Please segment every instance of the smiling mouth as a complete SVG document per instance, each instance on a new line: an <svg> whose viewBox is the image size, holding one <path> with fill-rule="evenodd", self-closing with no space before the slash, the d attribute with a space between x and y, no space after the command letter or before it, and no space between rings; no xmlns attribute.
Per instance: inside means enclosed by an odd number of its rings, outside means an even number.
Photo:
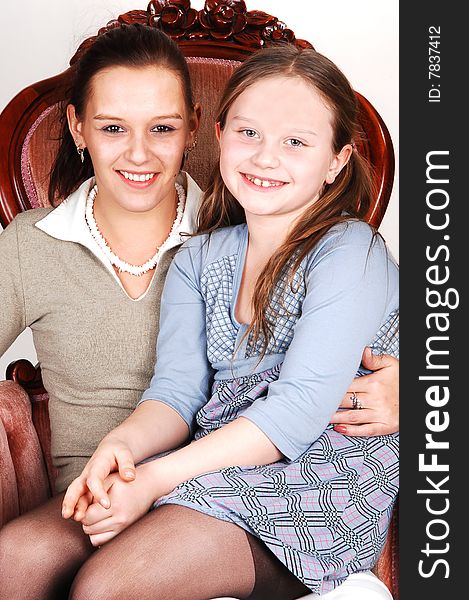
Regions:
<svg viewBox="0 0 469 600"><path fill-rule="evenodd" d="M148 182L154 178L157 174L155 172L141 173L135 173L129 172L122 170L117 171L126 179L133 182Z"/></svg>
<svg viewBox="0 0 469 600"><path fill-rule="evenodd" d="M243 173L243 177L253 184L258 187L267 188L278 188L287 184L284 182L277 180L262 178L257 177L249 174Z"/></svg>

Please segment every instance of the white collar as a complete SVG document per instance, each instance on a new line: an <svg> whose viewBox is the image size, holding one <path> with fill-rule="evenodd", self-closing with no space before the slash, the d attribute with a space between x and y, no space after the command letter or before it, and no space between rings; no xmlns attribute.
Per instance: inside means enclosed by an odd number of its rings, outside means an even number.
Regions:
<svg viewBox="0 0 469 600"><path fill-rule="evenodd" d="M122 287L121 283L112 265L92 236L85 220L85 209L88 193L95 183L94 178L90 178L81 184L79 188L68 197L61 204L34 225L49 235L60 240L78 243L90 250L104 265ZM180 233L192 233L195 229L197 211L202 191L189 174L182 172L178 176L177 180L186 190L186 202L183 217L179 226L173 233L166 247L166 251L181 244L184 240Z"/></svg>

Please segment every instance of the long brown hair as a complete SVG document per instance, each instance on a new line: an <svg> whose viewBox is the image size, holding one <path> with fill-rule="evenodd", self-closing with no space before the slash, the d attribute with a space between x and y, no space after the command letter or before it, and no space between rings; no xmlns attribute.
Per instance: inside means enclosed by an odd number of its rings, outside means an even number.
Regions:
<svg viewBox="0 0 469 600"><path fill-rule="evenodd" d="M324 56L311 49L300 50L289 43L257 51L235 71L227 84L219 105L217 119L223 131L229 110L235 101L247 88L265 78L282 76L301 79L312 86L321 96L332 113L333 142L332 151L337 155L346 144L352 144L354 149L348 162L332 184L324 184L319 199L301 215L294 225L286 240L276 251L259 276L252 298L253 318L246 335L251 334L253 345L261 338L265 354L279 312L273 310L271 301L279 280L285 280L285 286L292 285L293 278L301 262L330 228L352 217L362 219L368 213L374 194L370 165L356 151L356 142L359 138L361 129L358 124L358 103L354 92L347 79L337 66ZM219 228L245 222L244 210L225 185L217 164L199 210L197 233L209 233Z"/></svg>
<svg viewBox="0 0 469 600"><path fill-rule="evenodd" d="M48 194L50 203L54 205L74 191L87 179L95 174L89 154L85 150L84 163L80 162L72 135L69 130L66 115L66 108L68 104L74 105L77 116L83 118L87 102L92 89L92 81L96 74L111 67L121 66L135 68L153 66L168 69L180 80L187 108L191 113L194 107L191 83L187 62L176 43L168 36L157 28L139 24L121 24L99 35L71 69L71 81L67 97L62 106L60 145L52 168Z"/></svg>

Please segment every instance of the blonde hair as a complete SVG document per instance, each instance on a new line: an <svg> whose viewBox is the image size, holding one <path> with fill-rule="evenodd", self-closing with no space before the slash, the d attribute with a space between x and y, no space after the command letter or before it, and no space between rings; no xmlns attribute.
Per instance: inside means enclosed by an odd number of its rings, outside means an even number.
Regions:
<svg viewBox="0 0 469 600"><path fill-rule="evenodd" d="M288 43L255 52L235 71L227 84L219 104L217 120L223 130L229 110L234 102L247 88L263 79L281 76L301 79L312 86L320 95L332 113L332 126L333 130L332 151L337 155L346 144L352 144L354 149L348 162L332 184L325 184L318 200L301 215L285 241L276 251L258 277L252 299L253 318L246 335L252 334L252 344L262 339L264 355L269 343L278 313L272 309L271 302L275 288L280 280L285 280L285 286L292 285L293 278L300 264L320 239L331 227L352 217L363 219L370 207L374 194L370 167L365 159L357 153L355 141L359 139L361 131L358 122L358 103L354 92L349 82L337 66L324 56L311 49L299 49ZM218 164L213 173L210 184L203 197L199 211L197 233L209 233L219 228L245 222L244 210L225 185Z"/></svg>

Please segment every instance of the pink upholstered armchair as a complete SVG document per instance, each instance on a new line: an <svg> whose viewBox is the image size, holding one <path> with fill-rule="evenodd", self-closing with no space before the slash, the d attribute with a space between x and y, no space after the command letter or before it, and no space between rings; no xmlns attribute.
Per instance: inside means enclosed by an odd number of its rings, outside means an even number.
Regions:
<svg viewBox="0 0 469 600"><path fill-rule="evenodd" d="M312 47L308 42L296 39L294 33L276 18L260 11L247 11L244 2L217 2L208 2L202 11L191 9L189 0L156 0L149 3L147 10L130 11L107 24L108 29L118 22L139 22L161 28L177 41L188 60L194 85L195 97L204 108L198 147L191 155L186 168L203 189L206 185L217 154L213 131L216 102L227 78L240 62L253 51L280 39L302 46ZM12 364L7 371L7 381L0 382L0 525L40 504L54 492L54 470L50 458L50 432L46 391L42 385L40 369L23 360ZM0 174L0 221L4 227L21 211L48 205L47 194L50 166L57 147L58 107L63 98L69 74L68 70L56 76L33 84L19 93L0 115ZM365 133L362 150L374 166L378 195L368 215L368 221L378 226L383 218L390 196L394 172L394 157L392 144L387 128L374 108L364 97L357 93L361 109L361 122ZM398 600L397 511L396 507L386 547L375 570ZM84 42L71 62L92 42L91 38Z"/></svg>

